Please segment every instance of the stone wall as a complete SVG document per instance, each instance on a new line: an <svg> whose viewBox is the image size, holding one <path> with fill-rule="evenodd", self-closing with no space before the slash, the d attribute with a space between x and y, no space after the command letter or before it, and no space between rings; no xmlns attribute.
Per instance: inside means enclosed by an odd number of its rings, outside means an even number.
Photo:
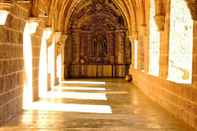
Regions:
<svg viewBox="0 0 197 131"><path fill-rule="evenodd" d="M133 77L133 83L138 87L149 97L154 101L161 105L165 109L171 113L176 117L184 121L193 127L197 129L197 86L196 82L197 82L196 76L197 72L197 46L196 41L197 43L197 33L196 31L197 27L197 23L195 17L193 19L194 24L193 39L193 55L192 84L179 84L167 80L168 74L169 48L170 16L170 1L166 0L164 6L165 8L163 13L157 11L156 23L159 28L161 40L160 41L160 73L158 77L151 76L148 72L149 61L144 61L144 71L141 67L141 54L139 50L138 63L138 69L131 68L130 72ZM147 22L146 24L147 28L146 33L149 34L148 29L149 31L149 25L148 21L149 19L149 15L146 16ZM149 57L149 52L144 51L144 57L147 58ZM150 48L148 47L149 41L145 40L143 44L148 46L144 49ZM161 9L161 1L157 5ZM192 14L194 16L194 12L191 8ZM143 32L143 30L139 30L139 32ZM145 34L143 37L147 37ZM148 3L146 6L149 7ZM135 40L139 40L139 38Z"/></svg>
<svg viewBox="0 0 197 131"><path fill-rule="evenodd" d="M152 76L148 75L145 73L140 71L134 70L131 71L131 72L133 76L133 83L138 87L148 96L154 101L158 103L168 111L173 114L174 114L174 116L183 120L190 125L197 129L197 88L194 88L189 85L178 84Z"/></svg>
<svg viewBox="0 0 197 131"><path fill-rule="evenodd" d="M19 4L13 4L5 26L0 26L0 124L11 119L19 113L22 109L22 99L24 80L24 70L23 51L23 32L25 24L25 20L29 15L29 11L28 9L23 7Z"/></svg>

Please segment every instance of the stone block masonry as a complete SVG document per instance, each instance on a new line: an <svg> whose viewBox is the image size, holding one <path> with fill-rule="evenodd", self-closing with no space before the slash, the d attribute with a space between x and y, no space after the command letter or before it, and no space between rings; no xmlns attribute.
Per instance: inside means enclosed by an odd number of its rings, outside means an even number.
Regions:
<svg viewBox="0 0 197 131"><path fill-rule="evenodd" d="M0 125L11 119L19 114L22 110L23 89L24 85L24 69L23 38L23 34L26 21L28 18L30 14L30 12L29 8L25 8L27 7L22 4L18 3L13 3L13 5L11 8L10 13L4 26L0 26ZM33 57L33 59L35 59L36 60L37 59Z"/></svg>

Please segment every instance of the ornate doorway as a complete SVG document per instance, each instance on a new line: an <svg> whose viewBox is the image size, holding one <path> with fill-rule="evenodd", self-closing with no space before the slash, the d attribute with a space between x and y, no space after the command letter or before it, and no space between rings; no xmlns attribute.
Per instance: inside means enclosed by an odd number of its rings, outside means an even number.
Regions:
<svg viewBox="0 0 197 131"><path fill-rule="evenodd" d="M128 68L131 63L131 49L129 41L127 39L127 27L123 17L116 6L109 0L84 0L75 8L75 12L71 16L68 34L69 37L67 41L67 45L65 49L66 54L65 55L65 59L66 63L65 70L69 78L107 77L124 77L128 71Z"/></svg>

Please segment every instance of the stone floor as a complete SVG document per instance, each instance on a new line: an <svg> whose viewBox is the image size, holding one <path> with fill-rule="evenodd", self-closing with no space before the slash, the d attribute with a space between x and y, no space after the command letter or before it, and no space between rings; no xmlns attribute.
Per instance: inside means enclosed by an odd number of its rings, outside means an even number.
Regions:
<svg viewBox="0 0 197 131"><path fill-rule="evenodd" d="M1 131L194 131L194 129L189 128L186 124L176 119L171 115L161 108L156 104L151 101L139 91L136 87L131 84L127 83L122 80L97 80L95 83L94 80L87 80L75 81L71 81L63 82L61 86L53 88L52 91L48 92L43 99L30 105L21 115L8 123L4 126L0 128Z"/></svg>

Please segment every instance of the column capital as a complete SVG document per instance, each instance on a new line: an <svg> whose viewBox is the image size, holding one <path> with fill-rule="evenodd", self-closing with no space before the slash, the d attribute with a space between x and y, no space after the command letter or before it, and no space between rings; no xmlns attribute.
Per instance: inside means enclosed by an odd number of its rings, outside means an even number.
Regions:
<svg viewBox="0 0 197 131"><path fill-rule="evenodd" d="M38 17L30 17L25 21L30 22L35 22L40 23L41 21L42 20Z"/></svg>
<svg viewBox="0 0 197 131"><path fill-rule="evenodd" d="M32 6L32 1L30 0L16 0L15 3L21 6L25 9L30 10Z"/></svg>
<svg viewBox="0 0 197 131"><path fill-rule="evenodd" d="M132 34L133 39L136 40L137 40L138 36L138 32L137 31L133 31Z"/></svg>
<svg viewBox="0 0 197 131"><path fill-rule="evenodd" d="M62 38L67 39L68 37L68 35L67 34L63 34L62 37Z"/></svg>
<svg viewBox="0 0 197 131"><path fill-rule="evenodd" d="M138 33L142 34L146 36L147 36L148 32L147 34L147 25L143 24L141 25L140 25L138 29Z"/></svg>
<svg viewBox="0 0 197 131"><path fill-rule="evenodd" d="M51 36L53 32L52 28L50 27L45 27L44 30L44 35L46 39L49 39Z"/></svg>
<svg viewBox="0 0 197 131"><path fill-rule="evenodd" d="M59 42L62 34L61 32L53 32L53 38L55 43Z"/></svg>
<svg viewBox="0 0 197 131"><path fill-rule="evenodd" d="M27 30L26 34L28 31L29 34L33 34L37 32L36 31L38 27L39 24L37 22L33 21L30 21L26 23L26 28L27 28L26 32Z"/></svg>
<svg viewBox="0 0 197 131"><path fill-rule="evenodd" d="M48 21L48 16L40 15L38 15L38 17L45 27L50 27L51 26Z"/></svg>
<svg viewBox="0 0 197 131"><path fill-rule="evenodd" d="M135 36L131 35L133 36L128 36L130 42L133 43L135 42L133 41L137 41L137 36Z"/></svg>
<svg viewBox="0 0 197 131"><path fill-rule="evenodd" d="M154 17L159 31L163 31L164 30L165 22L165 16L163 15L157 15Z"/></svg>

